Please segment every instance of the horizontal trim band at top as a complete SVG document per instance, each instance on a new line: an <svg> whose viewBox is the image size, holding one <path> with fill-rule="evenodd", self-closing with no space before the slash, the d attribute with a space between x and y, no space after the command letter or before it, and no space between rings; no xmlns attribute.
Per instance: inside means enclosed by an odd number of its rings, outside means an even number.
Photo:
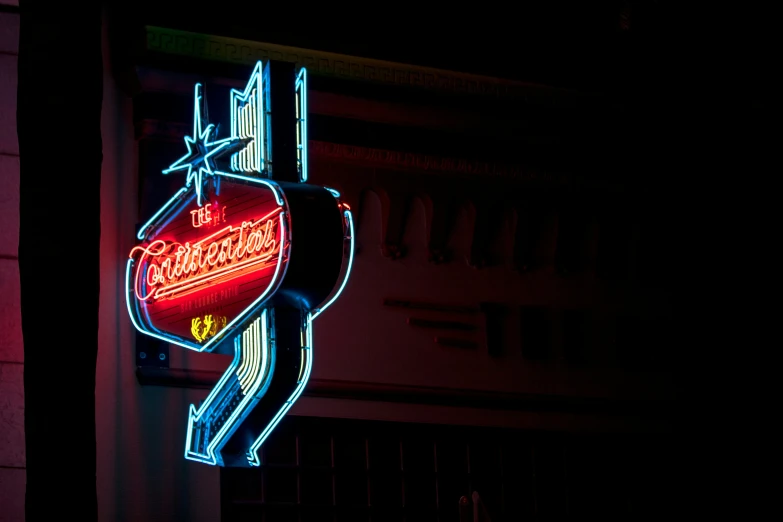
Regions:
<svg viewBox="0 0 783 522"><path fill-rule="evenodd" d="M581 96L579 92L567 89L455 71L450 71L429 67L347 55L337 53L193 32L147 25L145 29L146 37L145 49L149 51L240 65L250 65L259 60L277 60L290 62L306 67L311 74L391 85L403 86L459 94L482 95L504 99L522 99L540 94L550 97L554 95Z"/></svg>

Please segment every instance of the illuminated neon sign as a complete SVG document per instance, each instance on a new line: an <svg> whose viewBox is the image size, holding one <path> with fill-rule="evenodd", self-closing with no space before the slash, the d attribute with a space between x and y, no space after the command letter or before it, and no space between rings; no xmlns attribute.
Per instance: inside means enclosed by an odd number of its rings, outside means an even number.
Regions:
<svg viewBox="0 0 783 522"><path fill-rule="evenodd" d="M189 410L185 458L220 466L260 466L259 447L303 391L311 372L313 357L313 320L336 300L344 288L352 267L354 246L352 213L333 189L307 184L307 80L304 68L295 74L292 65L273 62L257 63L245 88L230 92L230 136L219 139L216 126L205 121L206 101L203 86L195 86L193 134L185 137L187 153L162 173L186 172L185 184L138 230L139 244L130 251L126 269L127 305L132 323L140 333L195 351L233 354L233 361L201 405Z"/></svg>

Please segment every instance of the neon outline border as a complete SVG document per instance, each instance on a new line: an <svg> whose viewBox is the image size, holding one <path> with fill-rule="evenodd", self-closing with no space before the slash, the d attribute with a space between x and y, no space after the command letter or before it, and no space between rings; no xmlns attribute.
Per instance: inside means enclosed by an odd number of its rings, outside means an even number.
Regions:
<svg viewBox="0 0 783 522"><path fill-rule="evenodd" d="M204 119L202 112L202 105L206 109L206 101L202 92L202 83L196 83L194 87L194 103L193 136L185 136L184 139L188 152L161 172L165 175L180 170L187 169L185 188L189 187L194 180L199 207L202 203L203 174L214 175L210 162L210 158L228 146L233 137L210 142L209 138L215 128L214 124L207 123L206 129L203 127ZM215 147L204 155L202 159L203 166L199 166L196 174L193 173L193 163L182 164L193 152L193 148L199 141L203 141L203 145L207 150L211 147Z"/></svg>
<svg viewBox="0 0 783 522"><path fill-rule="evenodd" d="M237 100L241 103L246 103L250 98L254 87L257 89L256 94L257 110L256 118L256 133L255 140L256 152L258 159L259 170L255 171L251 169L250 172L254 172L260 175L264 173L265 169L265 141L264 118L265 110L263 100L263 63L260 59L256 64L243 92L237 89L231 89L230 94L230 118L231 136L225 140L240 140L237 130ZM240 170L238 172L248 173L248 171ZM231 154L233 155L239 153L239 150ZM229 157L229 167L232 161Z"/></svg>
<svg viewBox="0 0 783 522"><path fill-rule="evenodd" d="M304 376L297 382L297 386L292 394L247 451L247 456L250 467L257 467L261 465L259 451L266 439L284 416L302 394L310 377L313 361L313 328L312 324L315 318L331 305L339 296L345 287L350 276L352 269L355 241L354 227L351 210L345 210L344 215L348 221L350 238L350 245L349 260L345 275L338 290L330 300L314 314L308 313L306 324L306 340L307 346L302 348L307 351Z"/></svg>
<svg viewBox="0 0 783 522"><path fill-rule="evenodd" d="M301 159L300 182L307 182L308 178L308 131L307 133L308 121L307 80L306 68L302 67L295 83L295 92L300 92L300 100L299 108L301 135L297 137L301 140Z"/></svg>
<svg viewBox="0 0 783 522"><path fill-rule="evenodd" d="M207 348L215 346L224 339L226 333L239 321L247 317L248 313L264 301L270 294L274 292L282 281L284 274L280 275L280 269L283 264L284 253L291 249L289 241L289 248L281 248L276 268L272 280L267 288L260 296L232 321L206 343L202 346L185 344L181 338L174 338L152 332L139 324L138 319L133 313L130 301L135 298L131 296L134 291L130 282L131 267L134 262L133 258L129 259L126 268L126 303L131 320L134 326L139 332L199 353L206 352ZM268 180L224 173L216 170L215 174L265 185L271 189L275 195L276 201L287 210L287 202L284 195L277 185ZM280 215L281 226L280 231L280 236L283 241L288 239L286 224L288 213L284 210Z"/></svg>
<svg viewBox="0 0 783 522"><path fill-rule="evenodd" d="M251 467L257 467L261 464L258 452L268 436L275 429L277 425L294 403L296 402L303 391L309 379L312 368L313 361L312 338L312 315L308 312L306 323L306 339L307 345L301 348L307 355L304 367L303 377L297 382L297 386L291 395L285 402L247 451L247 458Z"/></svg>
<svg viewBox="0 0 783 522"><path fill-rule="evenodd" d="M325 305L314 310L312 320L316 319L319 315L335 302L344 289L350 276L352 269L355 243L354 230L354 226L351 210L345 210L344 215L348 222L348 225L350 237L350 247L348 265L345 277L344 277L338 290L333 296Z"/></svg>

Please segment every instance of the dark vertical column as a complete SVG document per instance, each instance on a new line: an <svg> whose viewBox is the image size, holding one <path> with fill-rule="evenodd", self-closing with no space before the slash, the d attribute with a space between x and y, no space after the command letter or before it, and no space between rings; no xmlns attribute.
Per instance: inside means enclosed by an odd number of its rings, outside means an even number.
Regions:
<svg viewBox="0 0 783 522"><path fill-rule="evenodd" d="M270 177L276 181L299 182L299 176L297 166L297 149L295 91L295 68L293 63L275 61L271 60L264 65L263 80L266 85L266 110L272 114L267 129L267 158L271 160Z"/></svg>
<svg viewBox="0 0 783 522"><path fill-rule="evenodd" d="M27 462L26 521L49 520L56 514L80 521L97 520L96 480L95 395L99 291L100 185L102 151L100 122L102 98L101 12L98 2L46 2L21 0L17 108L17 127L20 155L20 217L19 264L21 287L21 309L25 364L25 435Z"/></svg>
<svg viewBox="0 0 783 522"><path fill-rule="evenodd" d="M485 330L487 351L490 356L497 357L502 355L504 351L505 340L504 323L507 310L505 305L498 303L490 303L486 302L480 304L480 309L485 316Z"/></svg>

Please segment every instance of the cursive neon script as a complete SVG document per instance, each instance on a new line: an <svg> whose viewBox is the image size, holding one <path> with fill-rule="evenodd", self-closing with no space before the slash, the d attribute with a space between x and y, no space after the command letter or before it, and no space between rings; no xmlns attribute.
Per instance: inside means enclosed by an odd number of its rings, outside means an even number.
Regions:
<svg viewBox="0 0 783 522"><path fill-rule="evenodd" d="M134 287L137 298L142 301L180 297L198 290L205 286L223 282L253 271L275 266L282 240L275 237L280 229L281 207L259 219L242 222L240 226L228 226L194 243L184 243L156 240L145 246L138 246L132 249L130 257L138 256Z"/></svg>

